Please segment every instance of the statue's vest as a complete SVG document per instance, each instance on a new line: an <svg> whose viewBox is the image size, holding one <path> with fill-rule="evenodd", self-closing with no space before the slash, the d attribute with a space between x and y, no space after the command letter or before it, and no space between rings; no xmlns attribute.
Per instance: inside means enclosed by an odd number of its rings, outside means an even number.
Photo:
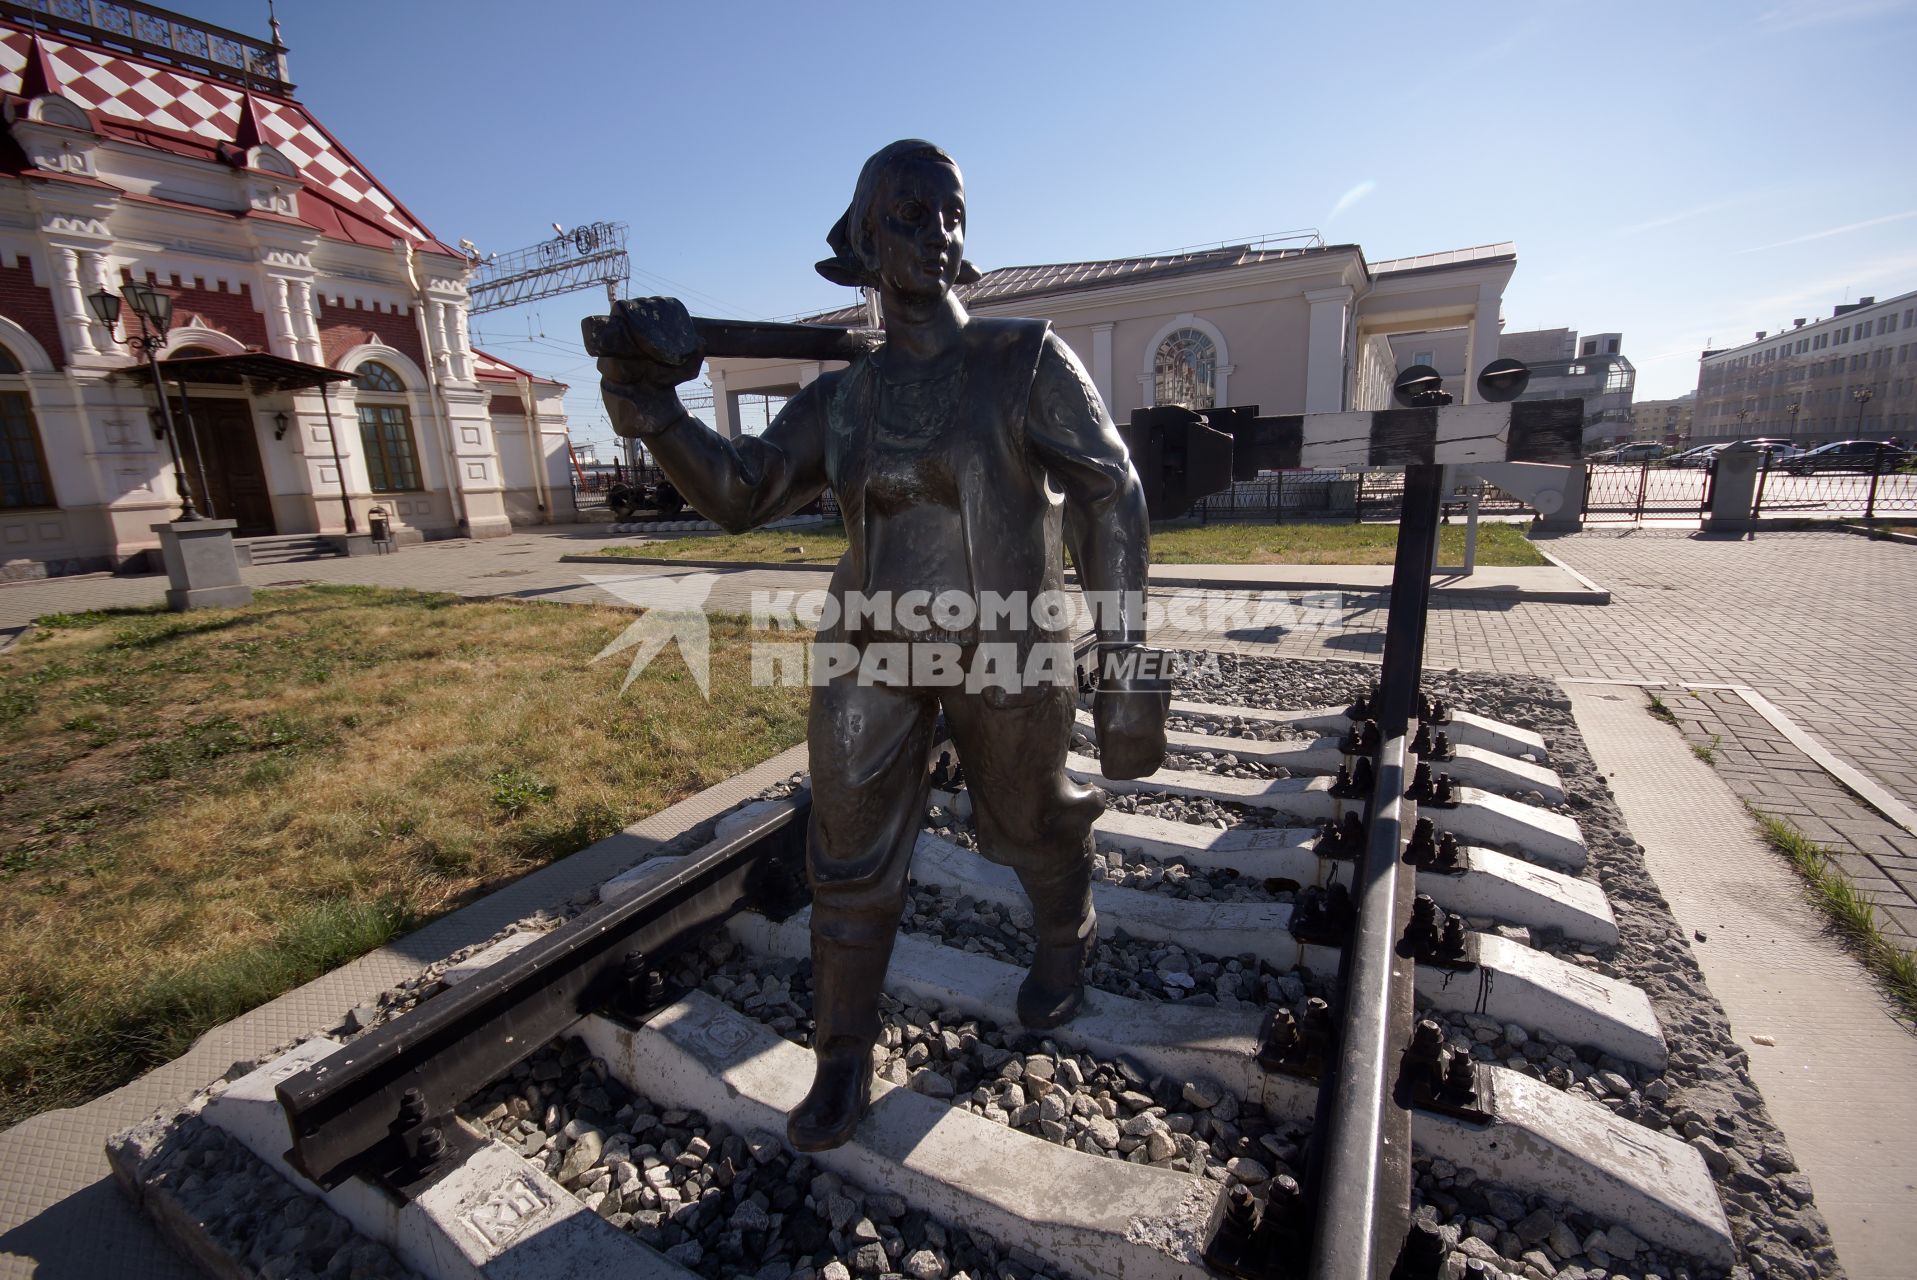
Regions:
<svg viewBox="0 0 1917 1280"><path fill-rule="evenodd" d="M1035 375L1050 326L1045 320L973 318L966 327L964 396L947 428L960 438L955 458L966 561L975 593L1022 594L1028 603L1043 592L1063 590L1062 496L1047 484L1045 474L1026 448L1025 428ZM878 426L880 372L867 357L834 375L825 396L827 477L842 510L850 550L834 575L830 590L843 601L847 591L900 591L912 584L867 581L868 515L865 502L865 481L873 434ZM980 630L980 642L1015 644L1021 666L1033 643L1064 640L1066 631L1000 623ZM821 639L846 638L827 632Z"/></svg>

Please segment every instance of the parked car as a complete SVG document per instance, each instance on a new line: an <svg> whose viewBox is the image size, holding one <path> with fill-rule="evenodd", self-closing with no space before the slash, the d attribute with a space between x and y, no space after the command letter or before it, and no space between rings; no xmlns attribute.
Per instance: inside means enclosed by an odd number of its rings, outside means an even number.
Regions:
<svg viewBox="0 0 1917 1280"><path fill-rule="evenodd" d="M1807 474L1821 472L1895 472L1912 463L1917 454L1877 440L1848 440L1827 444L1780 463L1781 469L1794 474Z"/></svg>
<svg viewBox="0 0 1917 1280"><path fill-rule="evenodd" d="M1768 454L1772 465L1777 465L1789 459L1800 456L1807 451L1782 438L1753 438L1734 442L1737 444L1753 448Z"/></svg>
<svg viewBox="0 0 1917 1280"><path fill-rule="evenodd" d="M1626 464L1659 459L1668 451L1666 446L1656 442L1633 442L1600 451L1589 456L1590 462L1613 464Z"/></svg>
<svg viewBox="0 0 1917 1280"><path fill-rule="evenodd" d="M1726 443L1713 443L1692 448L1663 459L1665 465L1674 467L1707 468L1717 452L1726 447Z"/></svg>

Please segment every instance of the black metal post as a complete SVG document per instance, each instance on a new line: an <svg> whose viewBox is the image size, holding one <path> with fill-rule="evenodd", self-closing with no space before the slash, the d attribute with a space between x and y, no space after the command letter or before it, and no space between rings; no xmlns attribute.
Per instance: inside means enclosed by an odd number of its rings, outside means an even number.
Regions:
<svg viewBox="0 0 1917 1280"><path fill-rule="evenodd" d="M1867 523L1875 523L1875 506L1885 451L1881 448L1873 453L1872 464L1868 486L1865 516Z"/></svg>
<svg viewBox="0 0 1917 1280"><path fill-rule="evenodd" d="M1762 456L1758 481L1752 514L1753 521L1761 517L1764 496L1773 456L1767 448Z"/></svg>
<svg viewBox="0 0 1917 1280"><path fill-rule="evenodd" d="M158 366L155 343L144 347L156 396L159 401L181 501L181 512L175 522L191 522L202 519L193 506L190 486L187 481L169 400L166 395L162 376Z"/></svg>
<svg viewBox="0 0 1917 1280"><path fill-rule="evenodd" d="M1641 524L1644 514L1650 469L1649 459L1645 459L1641 463L1634 522Z"/></svg>
<svg viewBox="0 0 1917 1280"><path fill-rule="evenodd" d="M205 515L209 518L217 518L211 499L211 491L206 469L203 449L198 439L185 380L182 376L175 381L181 393L183 413L186 425L187 437L195 454L196 466L202 486L201 493L205 503Z"/></svg>
<svg viewBox="0 0 1917 1280"><path fill-rule="evenodd" d="M345 532L349 535L357 533L356 520L351 504L345 469L330 405L330 381L322 381L320 385L324 412L337 473L344 516Z"/></svg>
<svg viewBox="0 0 1917 1280"><path fill-rule="evenodd" d="M1341 1015L1338 1040L1320 1098L1314 1137L1316 1210L1310 1275L1313 1280L1383 1280L1393 1266L1408 1229L1411 1181L1410 1113L1394 1096L1398 1065L1411 1030L1413 961L1398 955L1396 945L1408 915L1416 878L1401 873L1404 836L1415 814L1406 796L1409 761L1408 727L1416 704L1440 511L1441 467L1415 464L1407 469L1376 718L1383 736L1369 812L1365 854L1355 878L1356 927L1341 960Z"/></svg>

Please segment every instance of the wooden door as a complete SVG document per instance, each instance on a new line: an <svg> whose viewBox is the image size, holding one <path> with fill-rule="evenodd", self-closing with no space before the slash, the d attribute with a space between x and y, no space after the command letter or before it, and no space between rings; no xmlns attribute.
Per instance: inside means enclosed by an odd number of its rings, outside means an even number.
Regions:
<svg viewBox="0 0 1917 1280"><path fill-rule="evenodd" d="M209 398L193 398L189 428L186 407L176 398L171 406L181 434L181 451L196 504L204 515L237 521L236 537L265 536L276 532L271 500L249 401Z"/></svg>

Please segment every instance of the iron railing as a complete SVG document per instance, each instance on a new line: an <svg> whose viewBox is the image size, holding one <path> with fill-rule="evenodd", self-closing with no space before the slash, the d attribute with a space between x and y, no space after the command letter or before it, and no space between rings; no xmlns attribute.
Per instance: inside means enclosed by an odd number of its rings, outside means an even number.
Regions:
<svg viewBox="0 0 1917 1280"><path fill-rule="evenodd" d="M1710 474L1707 468L1678 468L1659 466L1647 461L1634 464L1587 466L1583 514L1586 522L1641 521L1661 519L1698 520L1706 508Z"/></svg>
<svg viewBox="0 0 1917 1280"><path fill-rule="evenodd" d="M1783 518L1876 520L1885 517L1908 516L1917 512L1917 472L1884 462L1881 456L1873 458L1866 469L1854 471L1804 471L1793 467L1791 461L1774 462L1766 455L1759 477L1753 515Z"/></svg>

